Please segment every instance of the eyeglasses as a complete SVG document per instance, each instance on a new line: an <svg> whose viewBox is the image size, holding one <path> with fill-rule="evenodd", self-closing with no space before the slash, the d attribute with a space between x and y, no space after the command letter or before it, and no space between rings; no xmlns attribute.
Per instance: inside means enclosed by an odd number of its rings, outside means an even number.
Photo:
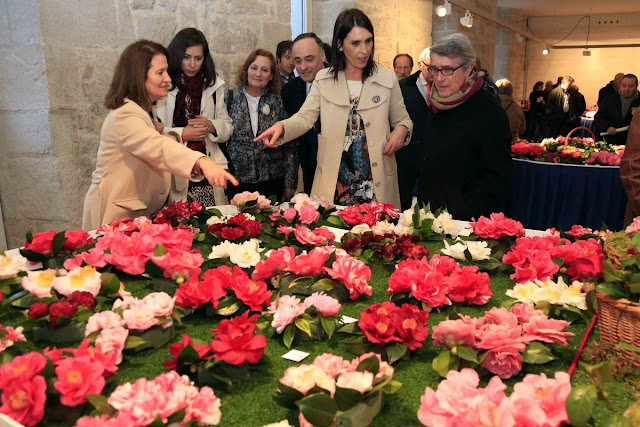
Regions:
<svg viewBox="0 0 640 427"><path fill-rule="evenodd" d="M439 73L440 73L444 76L452 76L456 70L464 66L462 65L459 66L455 68L445 68L439 69L435 67L431 66L428 66L427 69L429 74L435 77Z"/></svg>

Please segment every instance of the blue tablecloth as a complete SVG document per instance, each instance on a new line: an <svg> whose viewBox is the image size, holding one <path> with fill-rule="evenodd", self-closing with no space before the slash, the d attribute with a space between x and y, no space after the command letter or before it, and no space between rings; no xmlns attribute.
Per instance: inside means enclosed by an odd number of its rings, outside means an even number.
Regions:
<svg viewBox="0 0 640 427"><path fill-rule="evenodd" d="M517 159L513 159L513 179L511 187L504 201L504 211L507 216L521 221L525 228L544 230L551 227L561 230L569 230L573 224L577 224L599 230L604 223L612 230L618 231L622 229L627 199L620 177L620 169L616 166L586 166L548 163Z"/></svg>
<svg viewBox="0 0 640 427"><path fill-rule="evenodd" d="M585 117L581 117L580 120L580 126L583 126L588 128L593 131L593 125L594 119L587 118ZM592 137L590 133L584 129L580 129L573 134L573 136L584 138L587 137ZM596 136L596 140L598 140L597 135Z"/></svg>

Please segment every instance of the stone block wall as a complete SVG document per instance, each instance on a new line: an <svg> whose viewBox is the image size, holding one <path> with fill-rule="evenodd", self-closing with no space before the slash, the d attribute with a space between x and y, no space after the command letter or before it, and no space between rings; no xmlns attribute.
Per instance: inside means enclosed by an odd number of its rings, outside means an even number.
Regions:
<svg viewBox="0 0 640 427"><path fill-rule="evenodd" d="M493 76L495 80L502 78L506 78L510 80L514 88L513 98L517 101L528 98L531 88L524 87L525 79L526 40L523 36L519 36L511 30L498 26L496 32L495 47L496 47ZM522 30L526 30L526 17L512 13L509 9L498 8L498 18L504 22Z"/></svg>
<svg viewBox="0 0 640 427"><path fill-rule="evenodd" d="M30 228L35 232L53 229L62 230L80 227L83 201L94 168L102 123L107 112L102 105L118 56L127 45L140 38L147 38L167 45L179 29L190 26L198 27L207 37L219 73L229 86L233 85L236 68L253 49L261 47L274 51L278 41L291 38L290 0L76 0L0 0L0 125L0 196L8 246L15 247L23 244L25 231Z"/></svg>

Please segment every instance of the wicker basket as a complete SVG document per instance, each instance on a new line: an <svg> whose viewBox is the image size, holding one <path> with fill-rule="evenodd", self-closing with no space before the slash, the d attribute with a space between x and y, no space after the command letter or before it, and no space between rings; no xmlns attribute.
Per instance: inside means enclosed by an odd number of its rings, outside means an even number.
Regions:
<svg viewBox="0 0 640 427"><path fill-rule="evenodd" d="M600 292L596 292L598 303L599 328L602 341L608 344L615 345L620 342L625 342L640 348L640 304L624 299L614 299ZM624 350L616 350L618 356L633 363L635 365L640 366L640 360L637 353Z"/></svg>
<svg viewBox="0 0 640 427"><path fill-rule="evenodd" d="M567 134L565 144L566 145L568 144L568 140L570 139L574 132L575 132L582 129L588 131L594 141L596 141L596 137L592 130L587 127L583 126L580 126L573 129Z"/></svg>

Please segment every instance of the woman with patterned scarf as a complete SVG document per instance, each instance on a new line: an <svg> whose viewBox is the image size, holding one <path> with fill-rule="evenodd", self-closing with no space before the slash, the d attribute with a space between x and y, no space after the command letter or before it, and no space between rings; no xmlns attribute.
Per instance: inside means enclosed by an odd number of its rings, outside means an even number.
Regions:
<svg viewBox="0 0 640 427"><path fill-rule="evenodd" d="M169 57L169 65L168 72L172 80L173 89L169 92L168 96L157 102L155 112L165 126L165 131L172 130L180 135L184 144L191 149L205 154L221 167L228 170L228 163L223 150L233 131L232 121L228 115L224 100L224 81L216 75L215 66L210 53L208 43L202 32L194 28L185 28L176 34L168 47ZM206 181L193 182L174 176L169 197L170 201L187 199L201 203L204 207L224 204L228 203L223 189L209 185Z"/></svg>
<svg viewBox="0 0 640 427"><path fill-rule="evenodd" d="M487 78L487 70L478 70L475 66L476 57L468 39L464 34L456 33L444 38L433 46L430 53L431 64L427 69L434 79L429 88L429 112L423 140L423 158L419 185L418 200L424 203L430 203L432 209L444 207L457 219L466 220L499 211L501 195L510 185L512 169L510 154L511 134L507 117L494 93L490 89L493 85Z"/></svg>

